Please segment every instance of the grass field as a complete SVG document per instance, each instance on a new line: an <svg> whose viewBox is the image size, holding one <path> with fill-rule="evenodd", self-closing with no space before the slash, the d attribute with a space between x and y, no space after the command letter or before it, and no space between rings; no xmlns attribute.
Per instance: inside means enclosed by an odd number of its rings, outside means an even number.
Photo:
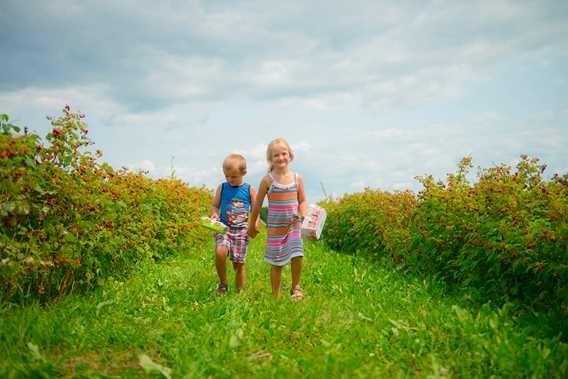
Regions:
<svg viewBox="0 0 568 379"><path fill-rule="evenodd" d="M333 252L320 243L307 243L304 273L302 282L307 298L302 302L294 302L285 296L278 302L273 299L269 284L269 267L262 262L263 241L261 236L252 243L247 265L247 289L237 296L232 289L223 297L215 296L216 278L213 255L213 241L199 249L182 253L177 258L135 267L129 279L111 281L89 294L67 296L59 302L42 307L34 303L23 307L4 304L0 310L0 377L132 377L213 378L334 377L366 378L373 377L430 377L434 378L507 377L563 378L568 376L568 345L557 338L547 338L546 324L536 325L517 319L510 307L472 306L465 291L448 292L441 282L409 275L388 264L368 261L363 257ZM290 287L290 271L284 270L284 287Z"/></svg>

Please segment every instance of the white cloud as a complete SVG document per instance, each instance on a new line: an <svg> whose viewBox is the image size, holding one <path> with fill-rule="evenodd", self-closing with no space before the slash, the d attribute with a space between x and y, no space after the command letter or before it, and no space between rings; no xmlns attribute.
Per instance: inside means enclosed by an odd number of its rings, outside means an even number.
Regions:
<svg viewBox="0 0 568 379"><path fill-rule="evenodd" d="M260 160L265 161L266 157L266 154L267 144L257 144L254 146L249 150L244 153L257 160Z"/></svg>
<svg viewBox="0 0 568 379"><path fill-rule="evenodd" d="M351 185L350 185L353 191L359 191L363 190L366 186L366 180L362 178L357 178L356 180L351 183Z"/></svg>
<svg viewBox="0 0 568 379"><path fill-rule="evenodd" d="M170 175L172 159L178 176L192 183L213 186L223 179L220 164L228 152L239 149L248 159L250 181L257 182L266 171L266 142L284 135L298 154L293 166L304 175L312 197L321 196L320 181L333 193L349 192L372 184L388 190L417 186L412 177L430 173L442 178L467 153L482 165L513 160L523 152L539 155L556 170L567 168L568 112L565 62L568 57L566 6L557 2L436 2L418 5L368 1L318 3L291 1L274 6L261 2L222 3L194 1L181 4L75 2L61 1L42 4L10 3L0 17L8 32L0 35L0 48L10 53L0 63L0 109L33 129L50 127L43 116L59 114L65 103L85 113L96 143L113 166L129 165L151 171L153 176Z"/></svg>
<svg viewBox="0 0 568 379"><path fill-rule="evenodd" d="M298 152L306 153L310 151L312 149L312 145L310 143L306 142L300 142L294 145L294 150Z"/></svg>
<svg viewBox="0 0 568 379"><path fill-rule="evenodd" d="M153 174L156 169L156 167L154 163L150 160L143 160L143 161L126 165L126 166L129 170L136 171L142 171L150 173L148 174Z"/></svg>
<svg viewBox="0 0 568 379"><path fill-rule="evenodd" d="M47 116L58 116L65 105L71 105L73 111L80 111L86 113L88 117L92 115L100 119L109 119L118 114L125 112L125 108L107 96L105 86L89 85L79 85L75 86L69 86L49 88L43 88L29 87L12 91L0 92L0 104L2 104L3 111L12 114L39 114L41 119Z"/></svg>
<svg viewBox="0 0 568 379"><path fill-rule="evenodd" d="M185 167L175 168L175 175L179 178L194 186L206 185L208 187L213 189L219 183L224 179L222 169L217 166L208 166L204 168L192 167Z"/></svg>

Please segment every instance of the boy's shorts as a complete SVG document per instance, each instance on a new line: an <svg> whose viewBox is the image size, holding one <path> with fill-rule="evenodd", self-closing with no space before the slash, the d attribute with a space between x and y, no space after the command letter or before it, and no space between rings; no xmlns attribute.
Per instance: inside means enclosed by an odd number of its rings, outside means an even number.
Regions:
<svg viewBox="0 0 568 379"><path fill-rule="evenodd" d="M228 248L230 260L236 263L245 263L246 256L248 245L249 239L248 232L248 228L236 228L230 227L228 231L224 234L220 233L215 233L216 242L216 246L223 246Z"/></svg>

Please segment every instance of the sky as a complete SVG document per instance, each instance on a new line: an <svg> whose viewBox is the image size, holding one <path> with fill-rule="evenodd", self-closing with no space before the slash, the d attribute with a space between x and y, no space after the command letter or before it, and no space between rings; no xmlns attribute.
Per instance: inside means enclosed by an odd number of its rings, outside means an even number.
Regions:
<svg viewBox="0 0 568 379"><path fill-rule="evenodd" d="M279 136L289 141L296 156L289 168L303 176L309 203L370 188L384 191L421 190L416 176L431 175L443 181L464 156L471 156L475 167L487 168L499 164L515 164L522 153L542 159L549 175L568 172L568 1L556 1L235 1L139 1L1 0L0 5L0 113L7 113L15 124L44 135L51 129L45 116L60 116L65 105L85 114L91 138L104 154L101 160L118 169L145 170L152 178L174 175L191 185L213 188L224 180L221 163L227 154L238 151L247 157L249 172L245 179L256 187L267 170L266 145Z"/></svg>

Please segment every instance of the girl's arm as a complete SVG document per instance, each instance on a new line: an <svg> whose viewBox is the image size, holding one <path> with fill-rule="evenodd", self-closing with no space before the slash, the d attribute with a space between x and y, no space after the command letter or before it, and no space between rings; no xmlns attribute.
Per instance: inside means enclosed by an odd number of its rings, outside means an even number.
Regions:
<svg viewBox="0 0 568 379"><path fill-rule="evenodd" d="M251 212L252 210L252 204L253 206L257 195L256 189L252 186L250 186L249 191L249 193L251 201ZM255 225L258 231L259 224L259 222L258 218L255 224Z"/></svg>
<svg viewBox="0 0 568 379"><path fill-rule="evenodd" d="M219 219L220 208L221 194L221 185L220 185L216 188L216 192L212 202L211 211L211 218L214 219Z"/></svg>
<svg viewBox="0 0 568 379"><path fill-rule="evenodd" d="M270 178L266 175L261 181L259 188L259 190L253 203L251 214L249 218L248 233L250 237L254 238L258 234L258 230L257 226L258 222L258 217L265 197L268 191L270 183Z"/></svg>
<svg viewBox="0 0 568 379"><path fill-rule="evenodd" d="M305 194L303 178L299 176L298 177L298 191L299 213L302 220L305 218L307 211L308 205Z"/></svg>

